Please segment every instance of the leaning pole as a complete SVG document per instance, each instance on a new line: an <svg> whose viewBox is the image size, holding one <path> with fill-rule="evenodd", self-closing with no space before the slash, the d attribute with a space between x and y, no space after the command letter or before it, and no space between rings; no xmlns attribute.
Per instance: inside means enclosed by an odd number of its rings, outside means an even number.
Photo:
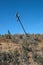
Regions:
<svg viewBox="0 0 43 65"><path fill-rule="evenodd" d="M18 20L25 34L27 35L27 33L20 19L20 17L18 13L18 11L16 14L17 22Z"/></svg>

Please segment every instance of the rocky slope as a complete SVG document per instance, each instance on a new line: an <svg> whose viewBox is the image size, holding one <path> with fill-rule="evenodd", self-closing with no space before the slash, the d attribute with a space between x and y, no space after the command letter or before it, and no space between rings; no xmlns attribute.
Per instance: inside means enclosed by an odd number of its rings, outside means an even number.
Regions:
<svg viewBox="0 0 43 65"><path fill-rule="evenodd" d="M8 36L8 38L4 35L5 36L0 36L0 65L43 65L43 35L38 34L34 35L35 34L31 35L27 35L29 36L23 35L13 35L12 37L12 34L10 39Z"/></svg>

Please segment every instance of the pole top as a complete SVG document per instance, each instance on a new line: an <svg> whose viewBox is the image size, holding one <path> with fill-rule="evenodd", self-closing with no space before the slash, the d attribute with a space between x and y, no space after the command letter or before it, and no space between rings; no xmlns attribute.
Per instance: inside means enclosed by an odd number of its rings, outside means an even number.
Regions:
<svg viewBox="0 0 43 65"><path fill-rule="evenodd" d="M17 11L16 16L17 20L20 19L20 16L18 12Z"/></svg>

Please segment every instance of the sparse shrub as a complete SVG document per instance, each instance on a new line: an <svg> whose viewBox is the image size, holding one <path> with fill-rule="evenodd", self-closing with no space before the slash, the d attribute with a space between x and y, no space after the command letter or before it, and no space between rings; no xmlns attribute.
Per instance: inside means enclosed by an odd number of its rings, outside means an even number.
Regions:
<svg viewBox="0 0 43 65"><path fill-rule="evenodd" d="M43 65L43 57L41 57L41 56L37 54L37 51L34 55L33 53L33 60L39 64Z"/></svg>
<svg viewBox="0 0 43 65"><path fill-rule="evenodd" d="M0 53L0 65L10 65L11 62L12 64L12 65L16 64L14 65L19 65L20 61L19 63L19 54L17 50L14 51L9 53L8 52L4 52Z"/></svg>
<svg viewBox="0 0 43 65"><path fill-rule="evenodd" d="M23 36L21 35L18 37L21 39L23 39Z"/></svg>

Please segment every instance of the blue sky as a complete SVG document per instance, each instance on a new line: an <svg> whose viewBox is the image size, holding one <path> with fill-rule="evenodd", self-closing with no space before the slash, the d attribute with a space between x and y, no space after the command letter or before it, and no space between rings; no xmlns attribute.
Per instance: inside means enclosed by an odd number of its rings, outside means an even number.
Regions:
<svg viewBox="0 0 43 65"><path fill-rule="evenodd" d="M10 30L11 33L14 34L24 33L19 23L20 22L17 22L16 18L15 14L16 16L16 12L19 12L21 19L22 22L27 33L41 33L39 34L43 33L43 0L0 0L0 34L4 34L8 32L6 31Z"/></svg>

